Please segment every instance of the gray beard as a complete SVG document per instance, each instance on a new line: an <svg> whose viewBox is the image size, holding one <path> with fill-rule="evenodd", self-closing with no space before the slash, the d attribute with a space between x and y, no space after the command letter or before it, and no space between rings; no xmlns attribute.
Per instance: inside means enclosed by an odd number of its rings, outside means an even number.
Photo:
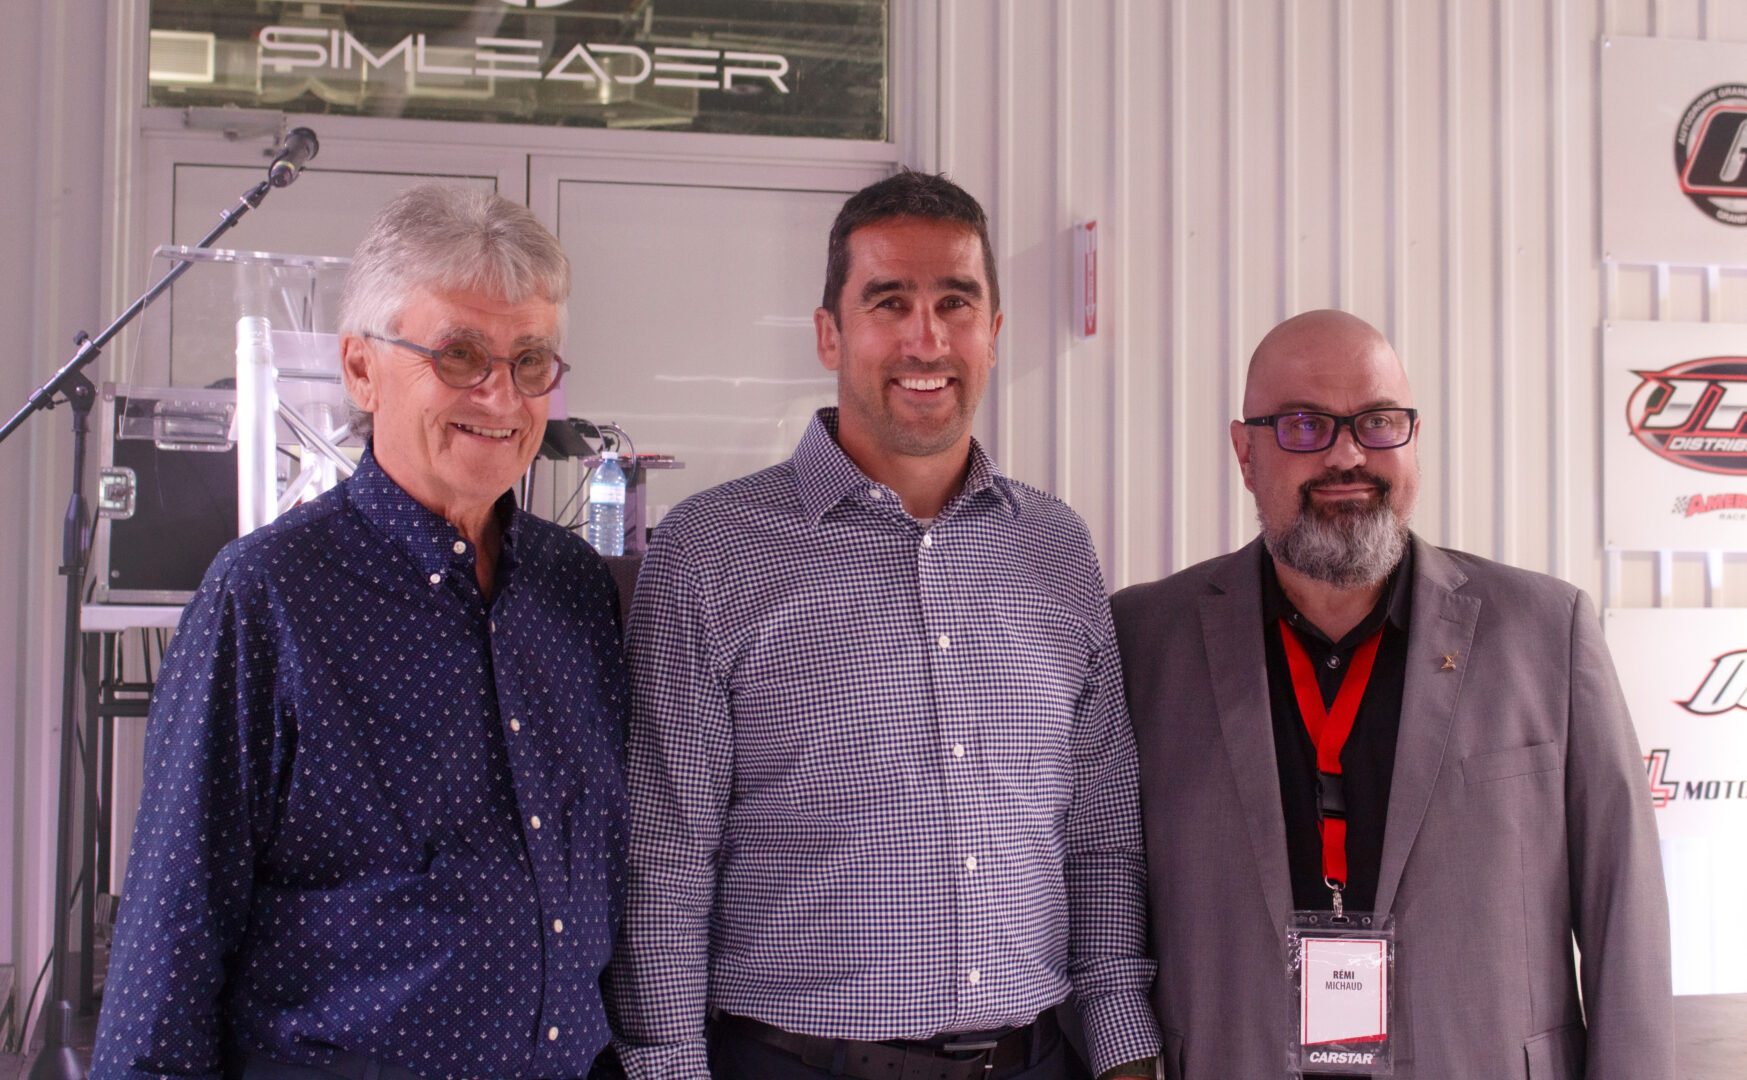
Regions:
<svg viewBox="0 0 1747 1080"><path fill-rule="evenodd" d="M1291 523L1282 528L1272 528L1264 518L1261 522L1265 547L1275 560L1312 579L1342 589L1370 586L1382 582L1403 558L1409 534L1406 522L1397 517L1387 501L1387 493L1373 506L1322 510L1306 505Z"/></svg>

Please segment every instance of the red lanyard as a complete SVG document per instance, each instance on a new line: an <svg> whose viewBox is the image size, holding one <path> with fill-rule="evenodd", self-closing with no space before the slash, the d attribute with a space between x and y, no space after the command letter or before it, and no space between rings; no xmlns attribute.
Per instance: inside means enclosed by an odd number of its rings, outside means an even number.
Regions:
<svg viewBox="0 0 1747 1080"><path fill-rule="evenodd" d="M1336 909L1340 908L1340 891L1345 888L1347 877L1345 804L1341 788L1341 752L1349 735L1369 681L1382 633L1381 627L1357 648L1331 709L1326 709L1313 665L1296 634L1283 618L1279 624L1299 711L1317 751L1319 830L1322 840L1322 860L1325 882L1335 893Z"/></svg>

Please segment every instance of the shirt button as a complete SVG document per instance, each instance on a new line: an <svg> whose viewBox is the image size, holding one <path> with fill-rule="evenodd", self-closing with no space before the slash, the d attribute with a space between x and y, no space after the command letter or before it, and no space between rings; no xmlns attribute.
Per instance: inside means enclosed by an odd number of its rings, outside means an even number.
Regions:
<svg viewBox="0 0 1747 1080"><path fill-rule="evenodd" d="M937 644L941 650L947 650L950 646L950 641L948 635L942 634L937 637Z"/></svg>
<svg viewBox="0 0 1747 1080"><path fill-rule="evenodd" d="M555 1042L559 1037L560 1032L558 1026L552 1026L548 1028L547 1035L548 1040Z"/></svg>
<svg viewBox="0 0 1747 1080"><path fill-rule="evenodd" d="M922 543L924 547L933 547L933 541L931 533L925 533L922 539Z"/></svg>
<svg viewBox="0 0 1747 1080"><path fill-rule="evenodd" d="M553 924L553 929L554 933L560 934L563 932L564 926L562 919L554 919Z"/></svg>
<svg viewBox="0 0 1747 1080"><path fill-rule="evenodd" d="M878 487L876 486L869 489L869 493L871 498L878 500L883 498L883 491Z"/></svg>
<svg viewBox="0 0 1747 1080"><path fill-rule="evenodd" d="M978 859L974 856L968 856L965 861L966 870L974 871L978 869Z"/></svg>
<svg viewBox="0 0 1747 1080"><path fill-rule="evenodd" d="M509 725L513 733L519 733L521 726L519 719L512 718L509 722Z"/></svg>
<svg viewBox="0 0 1747 1080"><path fill-rule="evenodd" d="M442 580L442 575L439 573L432 573L429 577L430 584L435 585L440 584Z"/></svg>
<svg viewBox="0 0 1747 1080"><path fill-rule="evenodd" d="M963 758L965 755L965 749L962 743L954 743L951 748L952 755L956 758Z"/></svg>
<svg viewBox="0 0 1747 1080"><path fill-rule="evenodd" d="M541 827L541 818L537 815L530 816L530 825L535 830L539 830Z"/></svg>
<svg viewBox="0 0 1747 1080"><path fill-rule="evenodd" d="M488 620L488 627L491 633L495 633L495 620Z"/></svg>
<svg viewBox="0 0 1747 1080"><path fill-rule="evenodd" d="M980 982L980 971L972 969L968 972L966 977L969 984L976 985Z"/></svg>
<svg viewBox="0 0 1747 1080"><path fill-rule="evenodd" d="M1337 655L1332 655L1326 660L1326 665L1332 669L1338 669L1341 665L1341 658Z"/></svg>
<svg viewBox="0 0 1747 1080"><path fill-rule="evenodd" d="M453 545L453 552L458 555L465 554L467 550L467 546L464 541L456 540Z"/></svg>

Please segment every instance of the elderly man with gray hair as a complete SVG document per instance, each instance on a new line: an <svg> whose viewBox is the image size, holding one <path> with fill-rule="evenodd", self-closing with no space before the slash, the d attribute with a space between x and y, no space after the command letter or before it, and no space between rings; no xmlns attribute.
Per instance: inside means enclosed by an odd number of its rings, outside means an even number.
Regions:
<svg viewBox="0 0 1747 1080"><path fill-rule="evenodd" d="M619 919L623 874L625 682L613 582L599 558L574 534L519 510L508 492L541 445L550 392L567 368L558 357L570 284L568 259L530 211L496 196L425 184L391 200L372 225L347 280L340 318L344 381L374 431L356 473L333 490L226 547L185 612L151 704L145 782L93 1065L93 1077L385 1078L583 1076L609 1037L598 986Z"/></svg>

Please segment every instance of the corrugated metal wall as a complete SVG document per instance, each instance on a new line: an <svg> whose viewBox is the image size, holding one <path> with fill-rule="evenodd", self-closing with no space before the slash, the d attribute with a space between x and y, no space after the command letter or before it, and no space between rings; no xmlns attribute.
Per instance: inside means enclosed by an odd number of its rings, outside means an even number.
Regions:
<svg viewBox="0 0 1747 1080"><path fill-rule="evenodd" d="M1420 452L1426 477L1414 525L1428 539L1568 578L1615 605L1747 603L1747 572L1727 573L1709 590L1705 557L1625 553L1610 589L1601 535L1600 348L1602 318L1747 320L1747 277L1740 270L1621 267L1604 273L1599 246L1599 82L1601 39L1611 34L1747 41L1747 3L1731 0L1035 0L978 4L944 0L924 14L939 26L938 126L924 159L988 198L1009 316L993 395L981 421L1011 473L1065 496L1089 521L1114 586L1154 578L1239 545L1254 534L1253 507L1231 460L1226 424L1237 412L1247 354L1268 327L1292 312L1325 305L1349 309L1377 324L1399 347L1425 418ZM1101 317L1098 337L1076 343L1068 326L1072 224L1100 221Z"/></svg>

